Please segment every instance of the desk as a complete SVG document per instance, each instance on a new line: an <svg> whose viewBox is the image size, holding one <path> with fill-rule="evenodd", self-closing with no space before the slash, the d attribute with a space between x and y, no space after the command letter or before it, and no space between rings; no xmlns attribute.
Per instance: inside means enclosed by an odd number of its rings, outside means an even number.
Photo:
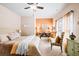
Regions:
<svg viewBox="0 0 79 59"><path fill-rule="evenodd" d="M40 38L43 37L50 37L50 34L52 33L48 33L42 32L44 33L40 33Z"/></svg>

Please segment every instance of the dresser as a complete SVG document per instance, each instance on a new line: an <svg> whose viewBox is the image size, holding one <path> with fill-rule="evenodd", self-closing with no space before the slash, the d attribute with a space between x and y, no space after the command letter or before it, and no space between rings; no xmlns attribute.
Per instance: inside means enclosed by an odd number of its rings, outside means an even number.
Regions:
<svg viewBox="0 0 79 59"><path fill-rule="evenodd" d="M69 40L68 38L67 43L67 55L72 56L79 56L79 41L73 40Z"/></svg>

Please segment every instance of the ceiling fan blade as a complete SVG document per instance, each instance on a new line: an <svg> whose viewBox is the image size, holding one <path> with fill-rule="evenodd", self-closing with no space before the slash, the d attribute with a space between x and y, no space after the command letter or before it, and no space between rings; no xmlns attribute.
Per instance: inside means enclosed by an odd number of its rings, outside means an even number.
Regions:
<svg viewBox="0 0 79 59"><path fill-rule="evenodd" d="M44 7L38 6L36 7L39 9L44 9Z"/></svg>
<svg viewBox="0 0 79 59"><path fill-rule="evenodd" d="M23 9L29 9L31 7L26 7Z"/></svg>
<svg viewBox="0 0 79 59"><path fill-rule="evenodd" d="M31 5L36 4L37 5L39 3L28 3L26 4Z"/></svg>
<svg viewBox="0 0 79 59"><path fill-rule="evenodd" d="M26 3L29 5L33 5L35 3Z"/></svg>

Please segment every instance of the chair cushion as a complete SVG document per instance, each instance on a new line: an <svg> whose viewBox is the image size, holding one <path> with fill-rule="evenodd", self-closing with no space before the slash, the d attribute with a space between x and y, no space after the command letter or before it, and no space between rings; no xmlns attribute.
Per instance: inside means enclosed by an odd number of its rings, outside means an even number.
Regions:
<svg viewBox="0 0 79 59"><path fill-rule="evenodd" d="M60 43L61 41L61 39L58 35L56 38L56 42L54 43Z"/></svg>

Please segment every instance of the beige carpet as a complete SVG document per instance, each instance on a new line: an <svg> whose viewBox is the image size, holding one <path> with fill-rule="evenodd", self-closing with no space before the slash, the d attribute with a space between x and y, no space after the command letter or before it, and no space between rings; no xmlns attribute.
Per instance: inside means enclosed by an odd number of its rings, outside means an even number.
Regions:
<svg viewBox="0 0 79 59"><path fill-rule="evenodd" d="M47 40L42 40L41 39L39 48L42 56L65 56L67 55L63 52L62 54L60 48L60 47L57 46L53 46L51 51L50 41L49 43Z"/></svg>

